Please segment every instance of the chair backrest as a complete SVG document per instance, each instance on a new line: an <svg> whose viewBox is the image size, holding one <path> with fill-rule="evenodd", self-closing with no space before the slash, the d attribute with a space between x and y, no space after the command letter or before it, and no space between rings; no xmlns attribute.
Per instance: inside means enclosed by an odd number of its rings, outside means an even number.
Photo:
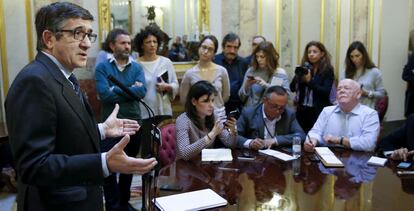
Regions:
<svg viewBox="0 0 414 211"><path fill-rule="evenodd" d="M378 113L380 122L382 122L386 113L388 108L389 100L387 93L384 97L377 99L376 103L375 104L375 109Z"/></svg>
<svg viewBox="0 0 414 211"><path fill-rule="evenodd" d="M176 155L176 135L175 120L173 119L166 119L159 123L158 126L161 132L161 136L162 144L160 147L159 152L159 158L161 163L161 167L164 167L169 165L175 161Z"/></svg>

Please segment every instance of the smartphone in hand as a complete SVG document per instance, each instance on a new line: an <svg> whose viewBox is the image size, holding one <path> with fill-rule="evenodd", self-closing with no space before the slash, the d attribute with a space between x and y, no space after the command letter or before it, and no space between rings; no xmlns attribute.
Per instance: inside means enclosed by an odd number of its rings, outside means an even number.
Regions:
<svg viewBox="0 0 414 211"><path fill-rule="evenodd" d="M255 77L251 75L249 75L246 77L250 80L255 80Z"/></svg>
<svg viewBox="0 0 414 211"><path fill-rule="evenodd" d="M240 114L239 110L237 109L235 110L234 110L230 112L229 113L227 117L228 117L228 119L232 117L236 119L237 119Z"/></svg>

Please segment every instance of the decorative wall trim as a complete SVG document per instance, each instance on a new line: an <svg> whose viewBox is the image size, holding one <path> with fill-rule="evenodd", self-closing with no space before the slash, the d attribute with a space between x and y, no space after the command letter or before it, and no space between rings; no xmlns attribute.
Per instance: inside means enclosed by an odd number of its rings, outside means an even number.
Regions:
<svg viewBox="0 0 414 211"><path fill-rule="evenodd" d="M301 50L301 15L302 11L301 7L302 3L302 0L298 0L298 10L297 15L298 13L297 34L297 64L300 64Z"/></svg>
<svg viewBox="0 0 414 211"><path fill-rule="evenodd" d="M320 42L323 43L324 43L324 39L325 23L325 0L321 0L321 9L320 26Z"/></svg>
<svg viewBox="0 0 414 211"><path fill-rule="evenodd" d="M337 14L336 21L336 46L335 65L335 76L338 81L339 72L340 56L340 51L341 29L341 0L337 0L337 4L336 13Z"/></svg>
<svg viewBox="0 0 414 211"><path fill-rule="evenodd" d="M33 49L34 51L33 35L33 31L32 22L33 24L32 15L32 7L31 0L25 0L25 4L26 22L26 30L28 46L28 54L29 62L33 60L34 58L34 54Z"/></svg>
<svg viewBox="0 0 414 211"><path fill-rule="evenodd" d="M263 0L258 0L258 10L259 10L258 14L259 24L258 23L259 29L259 35L263 35Z"/></svg>
<svg viewBox="0 0 414 211"><path fill-rule="evenodd" d="M9 84L8 67L7 56L7 49L6 38L7 40L6 34L4 11L3 0L0 0L0 35L1 37L0 42L1 56L2 76L3 92L4 96L6 96L8 92Z"/></svg>
<svg viewBox="0 0 414 211"><path fill-rule="evenodd" d="M367 42L368 48L368 52L371 56L372 58L373 48L373 30L374 12L374 0L370 0L369 3L369 15L368 32Z"/></svg>
<svg viewBox="0 0 414 211"><path fill-rule="evenodd" d="M133 24L133 19L132 12L133 14L132 5L132 0L128 0L128 23L129 21L128 28L129 32L132 36L133 33L132 24L133 26L132 22Z"/></svg>
<svg viewBox="0 0 414 211"><path fill-rule="evenodd" d="M199 0L198 15L199 13L199 30L202 34L205 30L206 31L210 33L210 0Z"/></svg>
<svg viewBox="0 0 414 211"><path fill-rule="evenodd" d="M378 7L380 7L380 11L379 26L379 31L378 48L378 62L377 66L380 67L381 65L381 59L382 43L382 29L383 19L382 21L383 17L383 0L380 0L379 2L380 6Z"/></svg>
<svg viewBox="0 0 414 211"><path fill-rule="evenodd" d="M275 30L276 28L275 35L276 35L275 40L275 47L279 53L279 54L281 53L280 44L280 39L281 33L280 29L281 21L281 0L276 0L276 14L275 19L276 17L275 24Z"/></svg>
<svg viewBox="0 0 414 211"><path fill-rule="evenodd" d="M349 39L348 44L350 44L352 42L353 38L352 39L353 25L353 16L354 12L353 9L354 5L352 4L354 4L354 0L350 0L350 7L349 22Z"/></svg>
<svg viewBox="0 0 414 211"><path fill-rule="evenodd" d="M111 15L110 8L110 4L109 0L98 0L98 8L99 28L99 40L101 44L110 30L110 17L111 19L110 13Z"/></svg>
<svg viewBox="0 0 414 211"><path fill-rule="evenodd" d="M185 34L189 34L188 23L188 1L184 1L184 30Z"/></svg>

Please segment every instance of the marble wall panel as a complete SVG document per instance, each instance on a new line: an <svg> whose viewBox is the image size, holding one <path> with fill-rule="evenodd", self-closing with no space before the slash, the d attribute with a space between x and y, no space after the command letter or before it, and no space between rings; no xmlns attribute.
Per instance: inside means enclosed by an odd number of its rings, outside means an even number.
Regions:
<svg viewBox="0 0 414 211"><path fill-rule="evenodd" d="M239 34L240 30L240 9L239 11L240 5L240 0L225 0L227 1L222 1L222 9L221 11L223 19L222 24L222 32L223 38L227 33L232 32L238 34Z"/></svg>
<svg viewBox="0 0 414 211"><path fill-rule="evenodd" d="M239 50L239 54L243 56L248 56L251 52L251 38L255 35L257 34L258 24L257 1L253 0L242 0L244 1L240 1L240 33L239 35L243 44ZM225 17L227 16L222 16Z"/></svg>
<svg viewBox="0 0 414 211"><path fill-rule="evenodd" d="M369 22L369 2L368 0L364 1L357 0L353 0L353 8L350 9L353 10L353 15L352 19L353 19L352 23L353 23L352 31L351 42L358 40L362 42L363 42L366 46L368 42Z"/></svg>
<svg viewBox="0 0 414 211"><path fill-rule="evenodd" d="M296 65L296 62L293 57L293 42L295 42L293 34L293 27L297 24L294 24L294 19L293 15L294 7L291 0L282 0L281 5L280 26L280 33L278 34L280 37L280 50L278 49L280 56L279 62L281 67L286 70L291 78L294 76L293 70Z"/></svg>

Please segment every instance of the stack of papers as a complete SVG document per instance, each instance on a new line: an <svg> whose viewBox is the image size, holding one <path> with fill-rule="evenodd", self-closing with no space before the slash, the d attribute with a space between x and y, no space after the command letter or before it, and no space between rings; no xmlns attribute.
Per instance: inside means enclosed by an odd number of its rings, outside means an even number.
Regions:
<svg viewBox="0 0 414 211"><path fill-rule="evenodd" d="M227 200L226 200L212 190L210 189L201 190L168 196L160 197L155 199L155 203L158 208L163 211L175 211L202 210L227 205Z"/></svg>
<svg viewBox="0 0 414 211"><path fill-rule="evenodd" d="M264 154L272 156L284 161L288 161L293 160L296 158L292 156L281 152L279 151L274 150L270 149L265 149L267 150L259 150L259 152Z"/></svg>
<svg viewBox="0 0 414 211"><path fill-rule="evenodd" d="M373 156L368 160L368 164L373 165L380 166L384 166L387 160L386 158L382 158L374 156Z"/></svg>
<svg viewBox="0 0 414 211"><path fill-rule="evenodd" d="M203 149L201 155L202 153L202 161L232 161L233 159L233 157L231 153L231 149L227 149L223 148L221 149Z"/></svg>
<svg viewBox="0 0 414 211"><path fill-rule="evenodd" d="M315 150L318 155L321 159L324 166L329 167L341 167L345 166L343 164L334 154L328 147L315 147Z"/></svg>

